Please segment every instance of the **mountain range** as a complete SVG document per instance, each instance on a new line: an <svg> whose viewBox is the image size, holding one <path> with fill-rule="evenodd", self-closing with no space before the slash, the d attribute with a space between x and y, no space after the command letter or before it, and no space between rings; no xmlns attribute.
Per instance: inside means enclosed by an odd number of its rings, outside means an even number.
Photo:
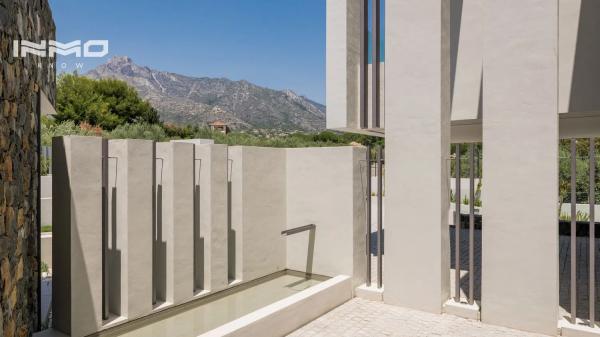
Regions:
<svg viewBox="0 0 600 337"><path fill-rule="evenodd" d="M162 121L178 124L190 124L204 126L208 123L217 120L225 122L233 129L271 129L287 131L317 131L325 129L325 106L289 90L275 90L259 86L244 80L236 81L224 78L193 77L157 70L135 64L128 56L112 57L108 62L86 73L85 76L95 79L113 78L123 80L136 89L142 98L149 101L152 106L157 109Z"/></svg>

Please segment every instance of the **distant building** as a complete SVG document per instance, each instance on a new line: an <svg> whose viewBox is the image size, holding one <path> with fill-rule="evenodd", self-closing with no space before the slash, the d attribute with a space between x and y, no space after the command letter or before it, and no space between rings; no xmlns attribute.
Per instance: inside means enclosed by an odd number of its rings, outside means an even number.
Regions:
<svg viewBox="0 0 600 337"><path fill-rule="evenodd" d="M229 132L229 128L227 124L223 121L219 120L216 120L209 123L209 128L210 126L211 131L216 131L224 133L222 134L226 134Z"/></svg>

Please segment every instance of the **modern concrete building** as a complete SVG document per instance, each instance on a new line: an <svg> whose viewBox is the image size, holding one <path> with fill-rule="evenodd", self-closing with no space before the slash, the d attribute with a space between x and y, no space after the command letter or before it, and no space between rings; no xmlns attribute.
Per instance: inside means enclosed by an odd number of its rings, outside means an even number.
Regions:
<svg viewBox="0 0 600 337"><path fill-rule="evenodd" d="M598 137L600 131L600 1L592 0L327 0L327 128L386 137L386 246L383 300L390 304L437 313L452 311L449 271L451 255L448 221L451 144L478 143L483 149L483 203L481 300L464 305L457 310L476 311L482 321L529 331L556 335L559 318L558 147L560 139ZM568 321L563 334L573 328Z"/></svg>

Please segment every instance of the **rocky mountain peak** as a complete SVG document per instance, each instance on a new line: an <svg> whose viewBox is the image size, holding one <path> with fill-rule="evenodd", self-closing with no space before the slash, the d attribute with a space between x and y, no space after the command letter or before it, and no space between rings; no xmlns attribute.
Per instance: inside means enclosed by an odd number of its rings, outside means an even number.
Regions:
<svg viewBox="0 0 600 337"><path fill-rule="evenodd" d="M115 56L108 60L107 65L118 66L126 65L129 64L133 64L133 62L131 58L127 56Z"/></svg>
<svg viewBox="0 0 600 337"><path fill-rule="evenodd" d="M258 86L245 80L235 81L224 78L196 78L157 70L134 63L132 59L126 56L115 56L107 62L88 72L86 76L97 79L106 78L115 78L126 82L137 90L142 98L146 99L158 110L163 121L179 124L194 124L204 126L211 121L217 119L223 120L235 129L273 129L291 131L317 131L325 128L325 107L289 90L280 91Z"/></svg>

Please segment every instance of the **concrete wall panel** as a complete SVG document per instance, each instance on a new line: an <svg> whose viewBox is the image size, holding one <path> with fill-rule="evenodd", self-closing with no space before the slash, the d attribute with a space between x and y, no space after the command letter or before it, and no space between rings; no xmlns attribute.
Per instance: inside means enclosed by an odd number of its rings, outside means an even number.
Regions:
<svg viewBox="0 0 600 337"><path fill-rule="evenodd" d="M287 268L299 271L330 276L335 276L343 274L353 276L353 283L355 287L365 281L366 260L365 225L365 203L366 167L364 161L366 154L365 148L353 147L338 147L334 148L300 148L287 150L287 229L314 223L317 229L287 236Z"/></svg>
<svg viewBox="0 0 600 337"><path fill-rule="evenodd" d="M155 241L155 248L157 252L156 268L157 280L157 300L173 304L179 304L192 298L194 293L193 256L193 236L194 206L193 202L194 160L194 145L183 143L156 143L157 165L156 169L157 237Z"/></svg>
<svg viewBox="0 0 600 337"><path fill-rule="evenodd" d="M53 298L52 302L53 318L53 325L55 329L75 337L85 336L99 330L102 324L102 234L101 230L102 208L102 139L97 137L68 136L53 138L53 209L53 267Z"/></svg>
<svg viewBox="0 0 600 337"><path fill-rule="evenodd" d="M327 129L359 128L359 90L361 34L361 6L360 1L346 0L327 0L327 18L326 37L327 41L326 60L327 83L326 87L327 113Z"/></svg>
<svg viewBox="0 0 600 337"><path fill-rule="evenodd" d="M452 68L453 81L452 92L452 121L469 120L481 118L481 87L483 79L483 18L482 14L483 4L482 0L453 0L451 12Z"/></svg>
<svg viewBox="0 0 600 337"><path fill-rule="evenodd" d="M559 42L558 46L559 54L559 113L571 112L575 113L588 112L600 113L600 96L597 91L600 86L600 37L598 33L600 29L600 2L596 0L559 0Z"/></svg>
<svg viewBox="0 0 600 337"><path fill-rule="evenodd" d="M196 290L204 290L217 291L225 288L228 284L227 256L228 252L227 240L228 198L228 162L226 145L195 145L196 166L195 171L195 195L197 214L196 226L198 230L196 238L197 248L202 252L196 252L196 279L203 282L202 284L196 283Z"/></svg>
<svg viewBox="0 0 600 337"><path fill-rule="evenodd" d="M286 226L286 150L275 148L245 147L230 147L229 152L229 157L232 161L231 190L231 228L229 232L230 248L229 252L230 264L234 264L235 276L237 280L248 281L284 269L286 264L285 239L281 236L281 232Z"/></svg>
<svg viewBox="0 0 600 337"><path fill-rule="evenodd" d="M485 1L484 96L483 141L484 147L483 168L486 192L482 195L485 215L483 232L482 289L481 317L484 322L552 335L556 334L558 311L558 243L557 229L558 199L558 161L557 32L558 2L542 0Z"/></svg>
<svg viewBox="0 0 600 337"><path fill-rule="evenodd" d="M152 235L153 217L153 188L154 142L145 140L109 140L108 180L108 205L109 209L108 240L108 250L107 259L109 266L109 308L112 313L132 319L148 314L152 311L152 256L151 252L153 243Z"/></svg>

